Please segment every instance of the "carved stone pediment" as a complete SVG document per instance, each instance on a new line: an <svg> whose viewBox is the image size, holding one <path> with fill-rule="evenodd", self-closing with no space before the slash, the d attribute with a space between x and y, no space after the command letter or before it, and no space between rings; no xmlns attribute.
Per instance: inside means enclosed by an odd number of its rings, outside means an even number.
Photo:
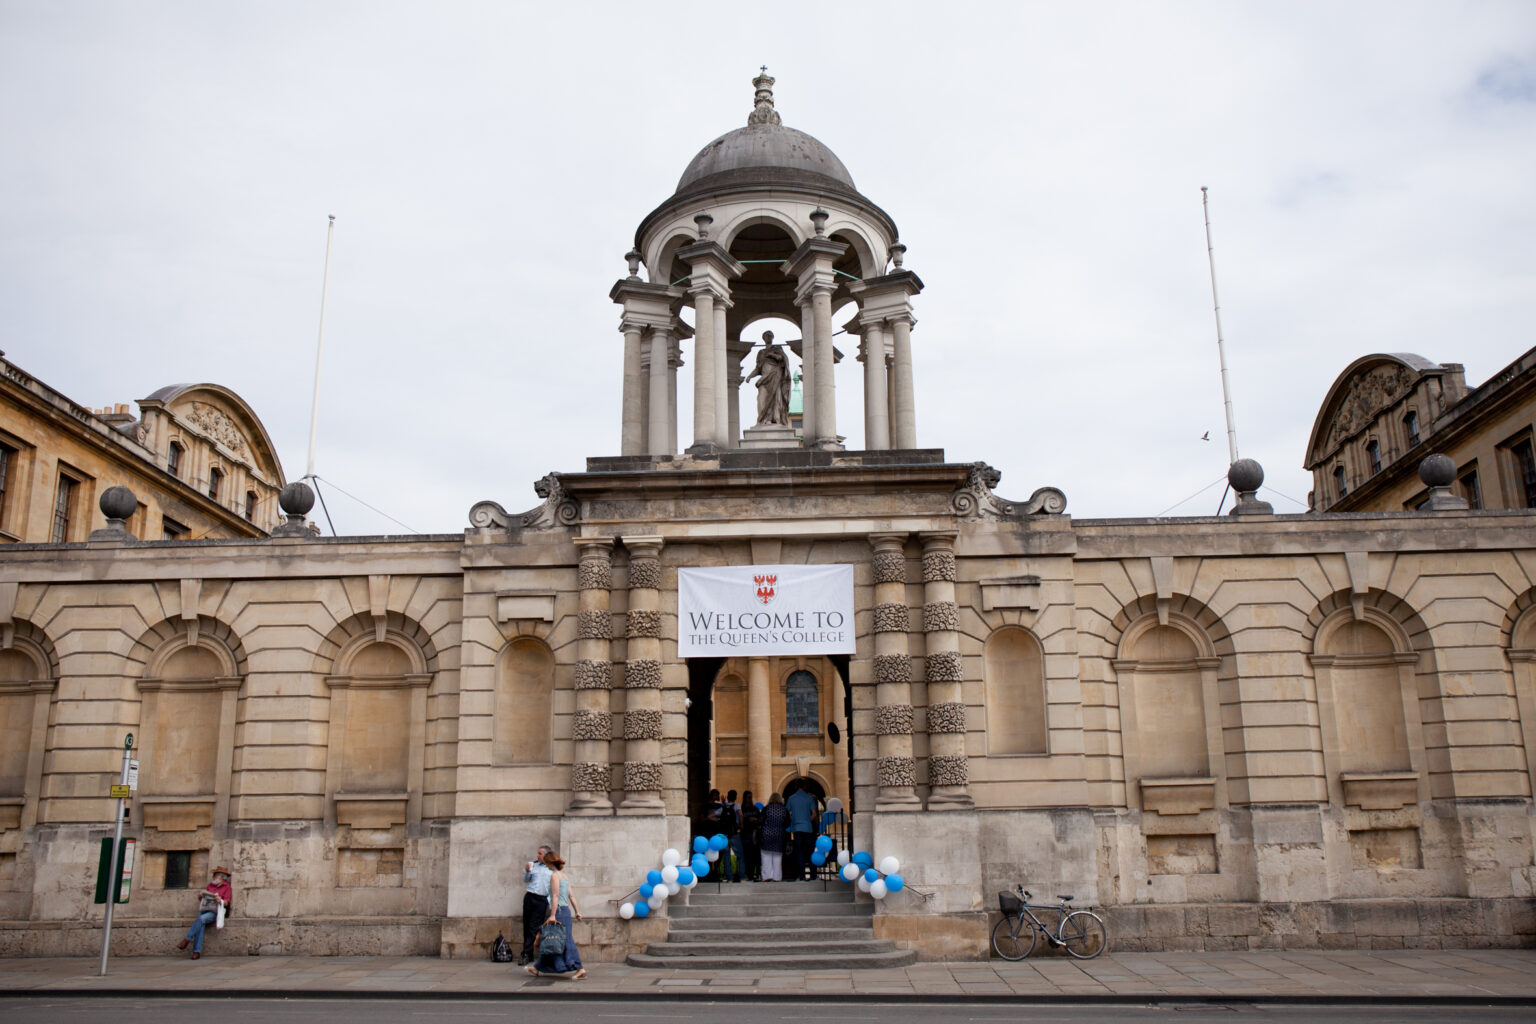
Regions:
<svg viewBox="0 0 1536 1024"><path fill-rule="evenodd" d="M203 434L225 447L239 458L249 460L250 456L245 437L235 424L223 411L212 405L201 402L193 402L189 411L184 416L184 420Z"/></svg>
<svg viewBox="0 0 1536 1024"><path fill-rule="evenodd" d="M1417 378L1415 371L1401 364L1383 364L1375 367L1351 380L1339 400L1332 421L1326 434L1328 448L1332 449L1363 429L1385 409L1407 393Z"/></svg>

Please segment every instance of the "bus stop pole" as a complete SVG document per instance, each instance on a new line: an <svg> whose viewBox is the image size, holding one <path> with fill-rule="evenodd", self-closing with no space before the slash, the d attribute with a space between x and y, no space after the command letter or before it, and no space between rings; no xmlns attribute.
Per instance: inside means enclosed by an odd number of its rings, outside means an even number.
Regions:
<svg viewBox="0 0 1536 1024"><path fill-rule="evenodd" d="M113 840L108 868L109 876L99 970L99 976L107 976L112 921L119 883L118 864L122 842L122 828L126 799L120 795L116 801L116 809ZM132 733L125 737L119 783L119 792L123 792L129 784L130 756L133 740Z"/></svg>

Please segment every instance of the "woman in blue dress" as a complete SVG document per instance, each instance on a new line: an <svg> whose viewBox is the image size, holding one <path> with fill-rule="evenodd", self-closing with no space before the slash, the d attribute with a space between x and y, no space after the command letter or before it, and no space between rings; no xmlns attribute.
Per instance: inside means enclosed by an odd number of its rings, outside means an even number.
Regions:
<svg viewBox="0 0 1536 1024"><path fill-rule="evenodd" d="M551 870L550 889L551 894L549 916L545 924L556 923L564 930L565 948L561 953L546 953L541 948L538 960L526 969L532 976L575 972L572 980L582 980L587 976L572 934L572 918L584 920L572 897L570 884L563 873L565 863L554 850L544 853L543 862Z"/></svg>

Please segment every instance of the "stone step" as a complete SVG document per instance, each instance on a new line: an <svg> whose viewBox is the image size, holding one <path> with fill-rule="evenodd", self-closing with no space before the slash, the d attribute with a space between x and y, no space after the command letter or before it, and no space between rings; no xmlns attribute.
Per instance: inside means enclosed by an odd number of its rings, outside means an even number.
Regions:
<svg viewBox="0 0 1536 1024"><path fill-rule="evenodd" d="M877 939L870 935L852 939L816 939L803 934L792 937L788 946L771 945L754 939L745 942L739 937L732 943L700 941L692 935L685 940L672 936L665 942L649 944L646 953L653 956L686 957L733 955L755 955L770 949L783 954L801 955L820 959L824 963L837 960L846 954L856 954L890 952L897 949L890 940Z"/></svg>
<svg viewBox="0 0 1536 1024"><path fill-rule="evenodd" d="M738 955L721 954L692 956L657 956L650 953L631 954L626 962L632 966L647 968L695 970L810 971L831 969L875 969L909 966L917 961L916 951L896 949L883 952L851 953L836 956L833 964L823 957L798 953L769 954L758 948Z"/></svg>
<svg viewBox="0 0 1536 1024"><path fill-rule="evenodd" d="M690 904L732 903L736 904L837 903L854 903L853 887L845 884L833 887L810 884L765 883L750 884L725 884L718 888L701 884L690 892L688 898Z"/></svg>
<svg viewBox="0 0 1536 1024"><path fill-rule="evenodd" d="M673 919L699 919L726 920L744 918L777 917L847 919L872 919L873 905L860 905L851 903L801 904L741 904L737 903L699 904L668 906L667 913Z"/></svg>
<svg viewBox="0 0 1536 1024"><path fill-rule="evenodd" d="M759 947L780 942L793 943L800 941L857 941L870 939L873 931L867 927L820 927L821 922L810 922L783 927L763 926L750 928L736 927L718 927L712 924L697 924L691 927L681 927L682 922L674 922L669 931L668 941L696 943L711 942L719 944L739 945L747 942Z"/></svg>

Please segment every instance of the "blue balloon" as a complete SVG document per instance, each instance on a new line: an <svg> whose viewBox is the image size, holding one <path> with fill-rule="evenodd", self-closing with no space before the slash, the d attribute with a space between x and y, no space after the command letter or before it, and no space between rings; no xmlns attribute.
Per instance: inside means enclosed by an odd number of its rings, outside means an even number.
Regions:
<svg viewBox="0 0 1536 1024"><path fill-rule="evenodd" d="M830 851L833 845L831 838L825 835L817 837L815 844L815 849L824 853Z"/></svg>
<svg viewBox="0 0 1536 1024"><path fill-rule="evenodd" d="M866 882L872 883L879 879L880 876L878 871L871 867L866 869L864 875Z"/></svg>
<svg viewBox="0 0 1536 1024"><path fill-rule="evenodd" d="M755 801L755 805L756 809L760 810L760 811L764 809L764 805L762 801Z"/></svg>
<svg viewBox="0 0 1536 1024"><path fill-rule="evenodd" d="M654 885L648 882L641 885L638 890L639 894L642 899L649 899L654 891Z"/></svg>
<svg viewBox="0 0 1536 1024"><path fill-rule="evenodd" d="M729 843L728 839L722 834L717 834L709 839L709 847L717 851L723 851L728 847Z"/></svg>
<svg viewBox="0 0 1536 1024"><path fill-rule="evenodd" d="M692 848L695 853L701 854L705 852L709 849L709 840L702 836L694 836L692 843Z"/></svg>
<svg viewBox="0 0 1536 1024"><path fill-rule="evenodd" d="M885 877L885 881L889 892L899 892L904 886L904 878L899 874L890 874Z"/></svg>
<svg viewBox="0 0 1536 1024"><path fill-rule="evenodd" d="M695 877L694 873L689 867L678 866L678 884L686 886L692 883Z"/></svg>
<svg viewBox="0 0 1536 1024"><path fill-rule="evenodd" d="M872 855L866 852L855 852L851 858L852 862L866 868L873 868L873 860Z"/></svg>
<svg viewBox="0 0 1536 1024"><path fill-rule="evenodd" d="M645 918L650 914L651 909L648 903L644 902L637 902L634 907L634 913L637 918Z"/></svg>
<svg viewBox="0 0 1536 1024"><path fill-rule="evenodd" d="M811 858L812 864L819 867L825 864L826 860L826 854L822 851L818 850L812 853Z"/></svg>
<svg viewBox="0 0 1536 1024"><path fill-rule="evenodd" d="M708 875L710 866L708 860L702 855L696 855L693 859L691 863L692 870L697 877L702 879Z"/></svg>
<svg viewBox="0 0 1536 1024"><path fill-rule="evenodd" d="M660 871L654 869L649 871L646 876L646 880L653 886L662 882L663 878Z"/></svg>

